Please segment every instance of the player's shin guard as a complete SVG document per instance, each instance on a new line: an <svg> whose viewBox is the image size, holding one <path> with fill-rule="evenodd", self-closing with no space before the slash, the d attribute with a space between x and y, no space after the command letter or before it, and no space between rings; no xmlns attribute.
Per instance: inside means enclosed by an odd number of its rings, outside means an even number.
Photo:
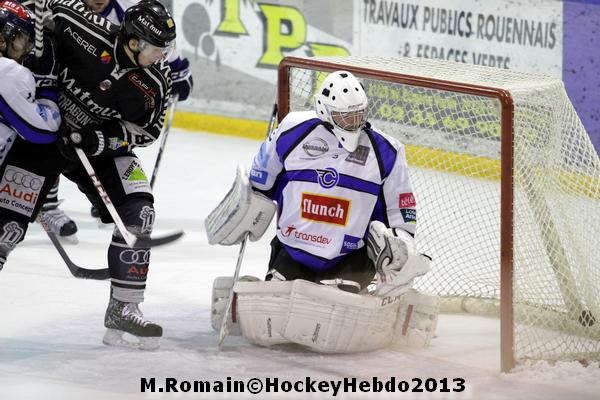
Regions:
<svg viewBox="0 0 600 400"><path fill-rule="evenodd" d="M162 328L158 325L146 320L139 308L139 303L143 301L150 258L150 249L129 248L116 228L108 252L109 267L111 278L111 296L105 317L105 325L108 329L103 340L104 344L132 347L148 350L159 348L159 339L162 335ZM119 212L128 229L138 234L147 235L151 233L154 220L154 212L151 202L146 199L135 199L120 207ZM133 336L135 341L128 340L126 334Z"/></svg>
<svg viewBox="0 0 600 400"><path fill-rule="evenodd" d="M23 222L12 221L4 218L0 218L0 272L3 268L9 253L16 247L16 245L22 241L29 225Z"/></svg>

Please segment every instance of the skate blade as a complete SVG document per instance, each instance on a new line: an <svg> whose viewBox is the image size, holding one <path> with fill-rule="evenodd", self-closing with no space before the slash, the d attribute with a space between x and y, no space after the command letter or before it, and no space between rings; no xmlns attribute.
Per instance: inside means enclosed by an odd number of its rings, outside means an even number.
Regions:
<svg viewBox="0 0 600 400"><path fill-rule="evenodd" d="M57 236L60 240L62 242L66 244L73 244L75 245L79 243L79 242L78 238L76 234L71 234L73 235L63 236Z"/></svg>
<svg viewBox="0 0 600 400"><path fill-rule="evenodd" d="M160 346L160 337L140 337L128 334L126 332L108 328L103 338L103 342L105 345L129 348L148 351L157 350Z"/></svg>

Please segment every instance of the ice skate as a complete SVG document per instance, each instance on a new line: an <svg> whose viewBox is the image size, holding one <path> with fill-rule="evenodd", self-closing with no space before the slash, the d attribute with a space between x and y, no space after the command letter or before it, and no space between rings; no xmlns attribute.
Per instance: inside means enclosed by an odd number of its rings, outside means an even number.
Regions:
<svg viewBox="0 0 600 400"><path fill-rule="evenodd" d="M60 238L60 239L70 243L77 244L78 240L76 233L78 230L76 223L70 218L58 207L58 204L53 204L49 206L46 204L41 211L41 215L45 222L52 232Z"/></svg>
<svg viewBox="0 0 600 400"><path fill-rule="evenodd" d="M137 303L127 303L111 298L105 316L105 326L107 329L103 339L103 344L108 345L133 348L143 350L155 350L159 348L162 334L162 327L145 319Z"/></svg>
<svg viewBox="0 0 600 400"><path fill-rule="evenodd" d="M106 223L102 222L100 209L95 206L92 205L90 211L90 215L94 218L96 219L99 228L104 229L108 229L113 227L113 223Z"/></svg>

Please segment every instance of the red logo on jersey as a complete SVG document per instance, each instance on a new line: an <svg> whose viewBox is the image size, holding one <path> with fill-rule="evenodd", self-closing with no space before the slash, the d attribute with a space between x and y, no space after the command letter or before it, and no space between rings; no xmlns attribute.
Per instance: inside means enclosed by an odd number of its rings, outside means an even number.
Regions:
<svg viewBox="0 0 600 400"><path fill-rule="evenodd" d="M403 193L399 195L399 208L412 208L416 207L416 201L414 196L413 193Z"/></svg>
<svg viewBox="0 0 600 400"><path fill-rule="evenodd" d="M350 200L306 193L303 193L301 203L301 214L302 218L319 222L335 224L336 225L346 226L350 207Z"/></svg>

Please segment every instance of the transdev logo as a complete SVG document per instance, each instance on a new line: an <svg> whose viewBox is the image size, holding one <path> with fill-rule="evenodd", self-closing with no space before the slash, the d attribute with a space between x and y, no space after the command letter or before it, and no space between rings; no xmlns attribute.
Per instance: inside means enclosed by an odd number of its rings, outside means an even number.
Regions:
<svg viewBox="0 0 600 400"><path fill-rule="evenodd" d="M290 225L284 230L282 230L282 235L285 237L291 237L299 241L305 242L311 245L314 245L318 247L324 247L324 245L328 245L332 242L330 238L322 234L318 235L310 233L299 231L294 225Z"/></svg>
<svg viewBox="0 0 600 400"><path fill-rule="evenodd" d="M399 195L399 208L412 208L416 207L416 201L413 193L403 193Z"/></svg>
<svg viewBox="0 0 600 400"><path fill-rule="evenodd" d="M105 50L104 50L101 55L100 58L101 63L104 64L109 64L112 59L111 55Z"/></svg>
<svg viewBox="0 0 600 400"><path fill-rule="evenodd" d="M327 223L337 225L346 226L351 202L345 199L306 193L302 193L301 206L301 217L305 219L323 223Z"/></svg>
<svg viewBox="0 0 600 400"><path fill-rule="evenodd" d="M265 171L263 171L255 169L251 169L249 174L249 178L251 181L259 183L264 185L266 182L268 177L268 173Z"/></svg>

